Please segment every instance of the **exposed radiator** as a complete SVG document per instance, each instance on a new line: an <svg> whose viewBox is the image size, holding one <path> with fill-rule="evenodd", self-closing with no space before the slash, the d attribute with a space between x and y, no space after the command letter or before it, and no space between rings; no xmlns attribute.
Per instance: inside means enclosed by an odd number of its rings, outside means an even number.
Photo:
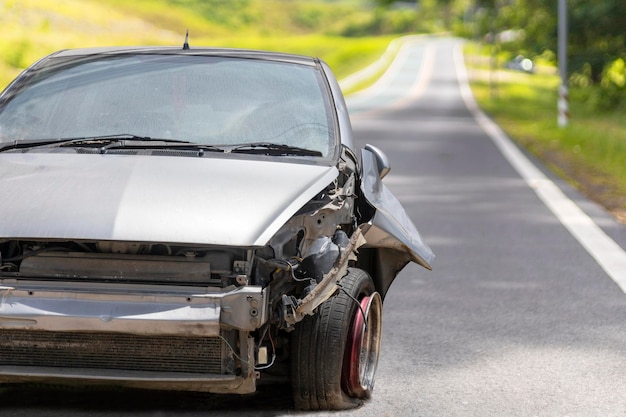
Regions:
<svg viewBox="0 0 626 417"><path fill-rule="evenodd" d="M107 369L140 371L198 373L207 374L224 374L223 360L225 345L221 338L217 337L138 336L129 334L56 332L16 330L0 330L0 365L73 368Z"/></svg>

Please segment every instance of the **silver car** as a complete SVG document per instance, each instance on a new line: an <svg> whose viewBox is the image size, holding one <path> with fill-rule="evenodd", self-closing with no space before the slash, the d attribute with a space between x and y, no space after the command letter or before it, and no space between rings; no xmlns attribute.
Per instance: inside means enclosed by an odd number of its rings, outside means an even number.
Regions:
<svg viewBox="0 0 626 417"><path fill-rule="evenodd" d="M50 54L27 69L0 94L0 383L110 384L141 388L247 394L263 381L290 380L296 409L351 409L370 397L380 350L383 298L399 271L411 260L429 269L434 256L395 197L381 181L390 168L384 152L370 145L356 152L349 117L338 83L325 63L309 57L248 50L190 48L150 47L67 50Z"/></svg>

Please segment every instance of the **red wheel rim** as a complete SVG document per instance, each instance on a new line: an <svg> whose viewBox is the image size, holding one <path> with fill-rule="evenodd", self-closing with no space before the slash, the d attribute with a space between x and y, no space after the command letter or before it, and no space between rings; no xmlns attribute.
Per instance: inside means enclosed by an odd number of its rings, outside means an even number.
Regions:
<svg viewBox="0 0 626 417"><path fill-rule="evenodd" d="M369 397L374 381L374 375L377 365L380 347L382 303L379 293L363 297L360 301L360 308L357 309L350 328L348 334L344 356L342 375L342 386L345 392L354 397Z"/></svg>

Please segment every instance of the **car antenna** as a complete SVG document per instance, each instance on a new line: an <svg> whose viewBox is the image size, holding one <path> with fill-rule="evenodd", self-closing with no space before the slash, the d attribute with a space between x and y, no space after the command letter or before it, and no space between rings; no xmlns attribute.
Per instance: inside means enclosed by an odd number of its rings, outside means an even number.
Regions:
<svg viewBox="0 0 626 417"><path fill-rule="evenodd" d="M183 50L188 50L190 49L188 41L188 29L187 29L184 43L183 48Z"/></svg>

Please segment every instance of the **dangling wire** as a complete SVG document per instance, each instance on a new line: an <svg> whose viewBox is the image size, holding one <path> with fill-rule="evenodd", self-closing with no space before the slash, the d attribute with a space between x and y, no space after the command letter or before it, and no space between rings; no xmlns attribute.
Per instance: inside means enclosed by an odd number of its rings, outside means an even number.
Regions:
<svg viewBox="0 0 626 417"><path fill-rule="evenodd" d="M266 365L259 367L255 366L254 369L257 370L262 370L270 368L275 363L276 357L275 350L275 346L270 332L268 335L272 348L272 359L270 363ZM234 356L241 362L249 367L251 366L249 362L241 358L241 357L230 344L222 335L218 335L223 341L231 351Z"/></svg>
<svg viewBox="0 0 626 417"><path fill-rule="evenodd" d="M240 361L249 367L251 367L251 364L247 361L241 358L235 350L230 344L223 336L218 334L218 337L222 339L223 341L232 352L233 355Z"/></svg>
<svg viewBox="0 0 626 417"><path fill-rule="evenodd" d="M367 322L367 317L360 302L353 296L338 282L336 284L344 294L346 294L349 298L353 300L358 307L363 317L365 329L367 330L368 323Z"/></svg>
<svg viewBox="0 0 626 417"><path fill-rule="evenodd" d="M275 347L271 334L271 332L268 332L268 335L272 349L272 358L269 364L268 364L261 366L255 366L254 370L262 370L269 369L275 362L276 358Z"/></svg>
<svg viewBox="0 0 626 417"><path fill-rule="evenodd" d="M294 268L292 264L285 260L280 260L276 259L275 262L286 265L286 268L290 274L293 280L299 282L305 282L310 281L310 278L298 278L295 276L295 272Z"/></svg>

